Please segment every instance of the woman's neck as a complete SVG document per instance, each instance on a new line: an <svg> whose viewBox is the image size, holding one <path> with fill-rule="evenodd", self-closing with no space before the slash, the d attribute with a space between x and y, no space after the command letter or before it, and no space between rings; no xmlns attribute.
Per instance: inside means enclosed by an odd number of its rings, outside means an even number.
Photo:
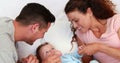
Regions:
<svg viewBox="0 0 120 63"><path fill-rule="evenodd" d="M96 37L99 38L100 38L103 33L105 33L106 29L106 27L107 21L105 20L95 20L92 25L91 28L91 29Z"/></svg>

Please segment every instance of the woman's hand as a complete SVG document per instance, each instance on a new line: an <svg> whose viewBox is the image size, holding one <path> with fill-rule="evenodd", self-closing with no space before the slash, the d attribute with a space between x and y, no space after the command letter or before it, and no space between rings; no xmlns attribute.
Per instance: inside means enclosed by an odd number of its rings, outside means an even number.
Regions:
<svg viewBox="0 0 120 63"><path fill-rule="evenodd" d="M79 47L78 52L79 54L92 55L99 51L100 47L98 47L102 44L100 43L89 43L91 44L82 45Z"/></svg>

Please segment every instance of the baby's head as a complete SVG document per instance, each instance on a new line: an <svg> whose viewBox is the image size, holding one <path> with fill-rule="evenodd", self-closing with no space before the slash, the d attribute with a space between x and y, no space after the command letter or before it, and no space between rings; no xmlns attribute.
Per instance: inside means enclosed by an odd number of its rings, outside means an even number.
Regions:
<svg viewBox="0 0 120 63"><path fill-rule="evenodd" d="M56 54L61 55L61 52L57 50L50 44L46 42L45 43L40 45L37 49L36 53L37 57L39 60L40 61L44 60L47 56L48 58L48 55L52 54L54 52Z"/></svg>

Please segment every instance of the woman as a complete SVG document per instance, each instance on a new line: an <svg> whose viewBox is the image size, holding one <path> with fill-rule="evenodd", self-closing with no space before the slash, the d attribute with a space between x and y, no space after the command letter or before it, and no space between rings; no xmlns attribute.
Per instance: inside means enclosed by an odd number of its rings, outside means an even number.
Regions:
<svg viewBox="0 0 120 63"><path fill-rule="evenodd" d="M76 34L79 38L79 39L87 45L84 46L79 48L79 54L92 55L93 55L95 59L96 59L102 63L120 63L120 24L120 15L115 13L114 10L114 6L110 0L69 0L65 8L65 12L69 20L73 26L76 30Z"/></svg>

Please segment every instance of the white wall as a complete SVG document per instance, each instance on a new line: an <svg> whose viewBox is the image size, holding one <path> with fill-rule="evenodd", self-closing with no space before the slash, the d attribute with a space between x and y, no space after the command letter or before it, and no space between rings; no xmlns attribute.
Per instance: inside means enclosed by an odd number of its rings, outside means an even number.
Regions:
<svg viewBox="0 0 120 63"><path fill-rule="evenodd" d="M35 42L37 43L33 43L35 44L31 46L25 43L19 43L17 47L18 47L18 51L21 53L19 53L20 57L24 57L28 55L28 54L35 53L35 50L38 45L45 40L50 42L51 43L58 49L62 51L62 53L65 53L69 51L71 47L71 43L70 43L72 35L72 32L70 31L69 22L68 22L65 14L64 13L64 7L66 3L69 0L0 0L0 17L1 17L5 16L10 17L14 19L20 12L24 5L26 5L26 3L33 2L37 2L42 4L46 7L56 16L56 20L55 24L52 25L49 30L46 34L44 39L42 42L40 39ZM120 11L120 0L111 0L117 5L116 7L118 14Z"/></svg>
<svg viewBox="0 0 120 63"><path fill-rule="evenodd" d="M0 1L0 17L4 17L5 16L10 17L14 19L20 12L24 5L26 5L26 3L32 2L36 2L42 4L46 7L55 15L56 19L55 25L54 23L46 34L44 39L49 42L53 44L56 48L62 51L63 53L69 51L71 47L70 40L71 42L72 33L69 26L70 25L68 21L67 20L66 15L64 13L64 7L66 3L69 0L50 0L52 1L48 0L2 0L4 1ZM36 47L40 44L41 40L37 40L35 44L31 46L25 43L20 43L17 45L20 57L24 57L31 53L35 53L35 51Z"/></svg>
<svg viewBox="0 0 120 63"><path fill-rule="evenodd" d="M119 13L120 13L120 0L110 0L115 4L116 8L116 12Z"/></svg>

